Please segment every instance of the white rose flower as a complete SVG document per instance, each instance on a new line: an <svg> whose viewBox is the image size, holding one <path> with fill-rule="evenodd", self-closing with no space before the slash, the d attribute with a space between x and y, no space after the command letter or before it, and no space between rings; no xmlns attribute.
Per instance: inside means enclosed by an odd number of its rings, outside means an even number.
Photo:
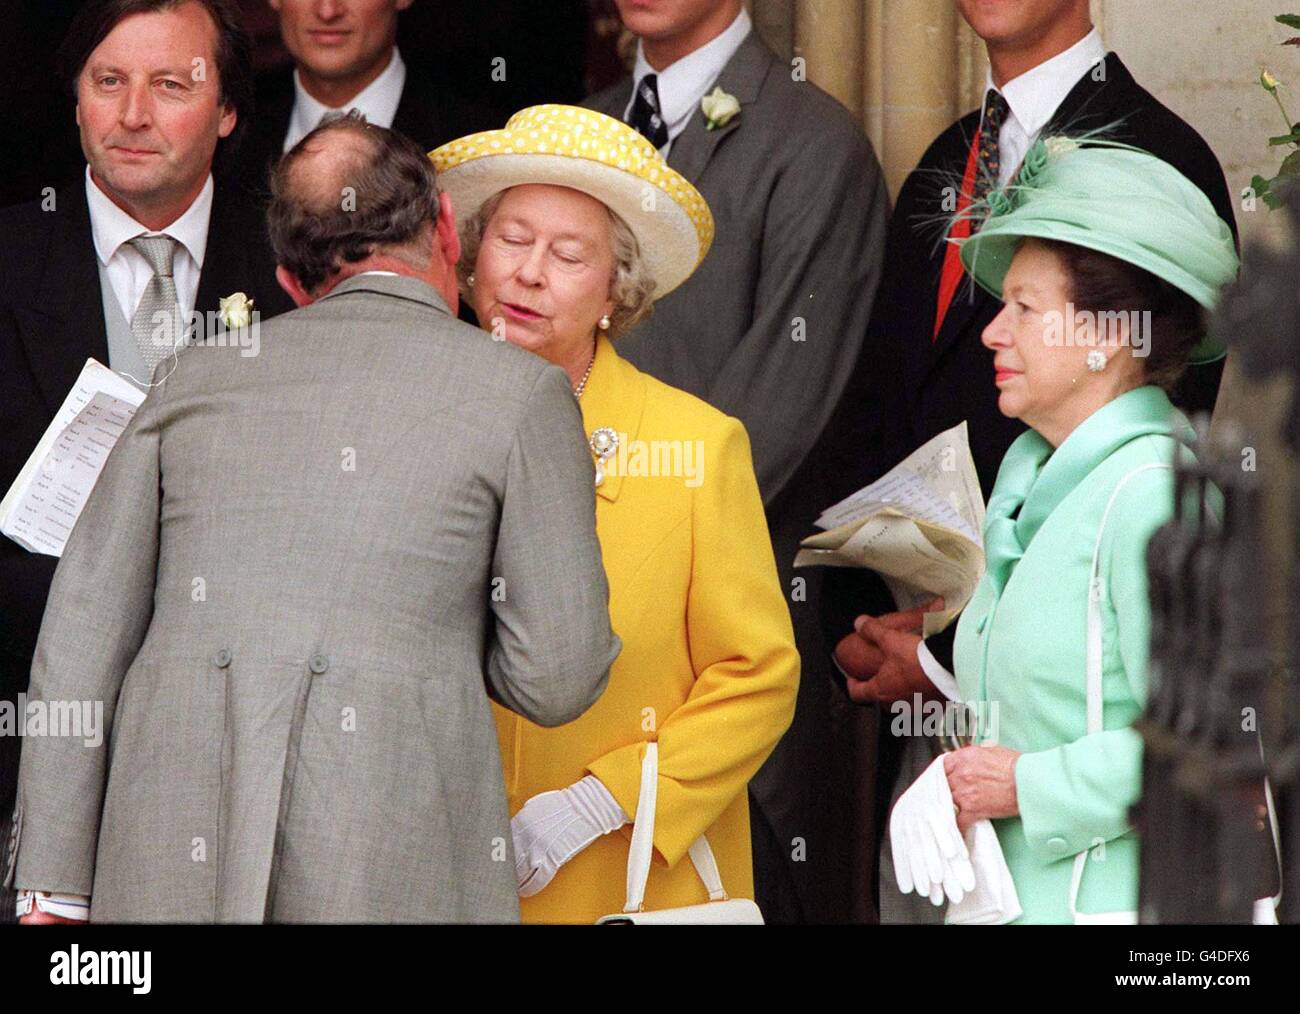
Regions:
<svg viewBox="0 0 1300 1014"><path fill-rule="evenodd" d="M701 108L706 118L708 130L717 129L724 126L742 110L736 97L715 86L714 90L701 100Z"/></svg>
<svg viewBox="0 0 1300 1014"><path fill-rule="evenodd" d="M254 300L250 299L244 292L236 292L229 296L219 298L219 316L228 329L237 329L250 325Z"/></svg>

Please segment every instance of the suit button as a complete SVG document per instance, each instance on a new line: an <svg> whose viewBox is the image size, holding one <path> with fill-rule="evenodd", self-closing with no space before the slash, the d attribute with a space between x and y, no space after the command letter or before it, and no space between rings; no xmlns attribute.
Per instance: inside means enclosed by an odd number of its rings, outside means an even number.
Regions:
<svg viewBox="0 0 1300 1014"><path fill-rule="evenodd" d="M318 675L325 673L329 667L329 660L324 654L320 653L313 654L309 661L309 668L312 673Z"/></svg>
<svg viewBox="0 0 1300 1014"><path fill-rule="evenodd" d="M1052 837L1047 841L1048 848L1057 853L1064 853L1068 850L1068 845L1065 839L1061 837Z"/></svg>
<svg viewBox="0 0 1300 1014"><path fill-rule="evenodd" d="M222 648L212 657L212 664L219 668L226 668L231 664L232 658L231 652L227 649Z"/></svg>

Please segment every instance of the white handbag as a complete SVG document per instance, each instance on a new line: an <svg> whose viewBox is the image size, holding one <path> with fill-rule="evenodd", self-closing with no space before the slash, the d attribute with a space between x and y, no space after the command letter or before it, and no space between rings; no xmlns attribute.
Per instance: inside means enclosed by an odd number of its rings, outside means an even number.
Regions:
<svg viewBox="0 0 1300 1014"><path fill-rule="evenodd" d="M705 835L701 835L690 847L689 856L709 895L711 901L700 904L648 912L643 911L645 890L651 866L657 791L657 742L648 742L643 760L640 791L628 858L626 904L622 913L607 915L596 921L600 925L764 924L761 913L754 901L746 899L729 899L724 889L714 855Z"/></svg>
<svg viewBox="0 0 1300 1014"><path fill-rule="evenodd" d="M1099 571L1100 552L1106 521L1117 496L1127 481L1135 475L1154 469L1172 470L1172 466L1165 464L1150 464L1141 466L1126 474L1116 486L1103 513L1091 565L1087 611L1086 672L1086 732L1090 735L1103 730L1103 696L1102 692L1103 658L1101 603L1104 593ZM1082 913L1077 910L1077 900L1089 850L1084 849L1074 857L1069 899L1069 911L1074 925L1132 925L1138 922L1138 911L1116 911L1100 913ZM1274 899L1259 899L1255 904L1254 923L1276 924L1275 908L1281 897L1280 893ZM1265 777L1265 794L1278 864L1280 884L1281 869L1280 847L1271 787Z"/></svg>

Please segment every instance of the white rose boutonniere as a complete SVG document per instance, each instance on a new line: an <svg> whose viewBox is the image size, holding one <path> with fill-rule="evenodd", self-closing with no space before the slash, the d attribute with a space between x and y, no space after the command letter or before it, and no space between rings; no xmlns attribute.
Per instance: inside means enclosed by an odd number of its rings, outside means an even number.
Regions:
<svg viewBox="0 0 1300 1014"><path fill-rule="evenodd" d="M243 292L235 292L229 296L219 298L219 316L228 329L238 329L246 327L251 323L254 300L250 298Z"/></svg>
<svg viewBox="0 0 1300 1014"><path fill-rule="evenodd" d="M706 118L706 129L713 130L724 126L740 113L741 109L739 101L732 95L715 86L712 92L701 100L701 108Z"/></svg>

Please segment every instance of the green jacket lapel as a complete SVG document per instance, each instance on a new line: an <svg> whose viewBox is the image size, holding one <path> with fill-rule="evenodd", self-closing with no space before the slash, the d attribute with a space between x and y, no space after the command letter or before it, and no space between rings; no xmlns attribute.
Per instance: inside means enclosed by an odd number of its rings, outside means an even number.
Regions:
<svg viewBox="0 0 1300 1014"><path fill-rule="evenodd" d="M1167 395L1158 387L1147 385L1127 392L1108 403L1081 423L1047 459L1027 495L1016 525L1021 544L1027 546L1038 529L1061 501L1095 468L1121 446L1139 437L1151 434L1184 438Z"/></svg>
<svg viewBox="0 0 1300 1014"><path fill-rule="evenodd" d="M1187 443L1193 436L1185 419L1175 411L1163 389L1148 385L1126 392L1087 417L1056 450L1034 429L1016 438L1004 458L990 499L984 534L987 570L999 593L1041 526L1058 506L1096 467L1123 445L1144 435L1170 436Z"/></svg>

